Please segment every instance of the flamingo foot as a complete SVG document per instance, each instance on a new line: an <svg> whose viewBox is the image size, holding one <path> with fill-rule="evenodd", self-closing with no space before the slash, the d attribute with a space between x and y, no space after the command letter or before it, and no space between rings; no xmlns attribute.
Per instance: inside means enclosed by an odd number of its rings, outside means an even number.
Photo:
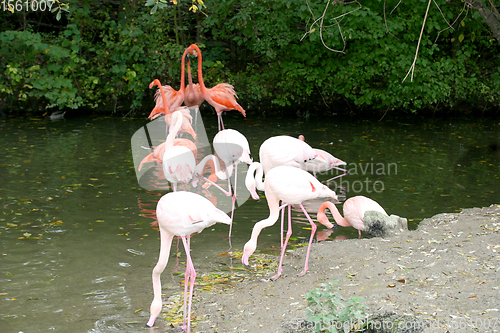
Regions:
<svg viewBox="0 0 500 333"><path fill-rule="evenodd" d="M303 268L305 269L296 276L301 276L305 275L306 271L307 273L308 268Z"/></svg>
<svg viewBox="0 0 500 333"><path fill-rule="evenodd" d="M270 279L273 281L274 281L280 277L281 276L281 272L276 273L278 274L272 276Z"/></svg>

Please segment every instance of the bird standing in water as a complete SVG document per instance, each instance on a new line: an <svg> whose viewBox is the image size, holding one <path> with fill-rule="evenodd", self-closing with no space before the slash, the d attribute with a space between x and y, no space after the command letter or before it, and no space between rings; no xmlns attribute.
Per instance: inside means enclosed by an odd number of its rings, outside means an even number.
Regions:
<svg viewBox="0 0 500 333"><path fill-rule="evenodd" d="M156 211L161 239L159 259L152 273L152 281L154 294L154 298L150 307L150 317L146 325L147 329L152 327L161 311L162 306L161 287L161 281L160 277L167 265L172 241L174 236L180 236L183 242L186 254L186 264L184 294L183 319L183 328L189 333L190 331L191 307L193 291L196 274L190 254L190 238L192 233L199 233L204 229L213 225L218 222L226 224L231 224L231 219L227 214L217 208L207 199L200 195L190 192L179 191L166 194L158 202ZM189 298L188 295L188 285L189 287Z"/></svg>
<svg viewBox="0 0 500 333"><path fill-rule="evenodd" d="M282 200L287 205L298 204L308 220L312 229L307 251L304 269L299 275L305 274L308 269L308 263L310 250L314 234L317 228L302 204L306 200L328 197L337 200L335 192L319 182L313 175L301 169L289 166L279 166L272 169L267 173L264 185L265 189L265 194L268 204L270 212L269 217L256 223L253 228L250 240L245 244L242 259L243 264L249 268L249 257L256 251L258 237L262 229L269 226L274 225L278 218L280 209L279 201ZM277 274L272 277L273 280L279 277L282 271L282 263L288 241L292 233L291 224L291 216L289 208L288 221L288 230L285 241L282 247L279 266Z"/></svg>
<svg viewBox="0 0 500 333"><path fill-rule="evenodd" d="M203 98L211 105L215 108L218 118L218 123L219 131L225 128L222 119L222 112L224 111L237 110L243 114L246 118L246 111L236 102L237 95L233 86L227 83L222 83L210 88L206 87L203 80L202 69L202 56L199 47L195 44L191 44L187 49L190 54L198 57L198 80Z"/></svg>

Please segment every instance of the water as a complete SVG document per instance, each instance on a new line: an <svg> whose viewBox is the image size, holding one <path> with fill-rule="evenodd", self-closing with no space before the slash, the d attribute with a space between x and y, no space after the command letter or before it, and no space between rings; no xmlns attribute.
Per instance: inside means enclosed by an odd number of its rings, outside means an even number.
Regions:
<svg viewBox="0 0 500 333"><path fill-rule="evenodd" d="M148 120L95 117L77 118L54 122L37 119L0 119L0 137L3 143L0 149L0 286L0 326L2 332L43 332L52 331L93 332L143 332L152 296L151 271L157 259L159 246L158 231L151 225L156 202L165 191L148 191L138 185L132 157L131 138ZM248 138L254 158L258 159L258 147L267 137L285 134L296 136L302 133L311 146L326 150L347 162L350 175L343 177L340 185L348 189L347 196L366 195L376 200L390 213L409 218L410 228L414 229L422 219L443 212L456 212L462 208L487 206L499 202L498 187L500 178L498 145L500 141L500 123L491 119L459 119L447 120L385 119L381 122L338 118L322 119L262 118L249 114L245 120L238 114L229 114L225 116L226 126L237 129ZM217 255L228 250L228 226L219 224L192 238L192 255L198 273L239 265L239 261ZM265 199L258 201L250 200L236 210L232 241L233 251L240 250L249 237L253 223L268 216L267 205ZM171 271L184 272L183 250L180 244L181 257L176 260L173 254L162 277L165 286L171 286L167 293L177 291L181 276L171 275ZM279 222L273 227L265 229L259 239L258 250L275 254L279 243ZM216 134L216 116L205 113L204 118L209 140ZM357 232L351 228L337 228L328 239L357 237ZM307 224L294 223L294 235L299 240L308 238ZM305 222L305 217L294 210L294 222ZM308 204L315 219L314 210L318 203ZM327 180L332 175L319 175L320 180Z"/></svg>

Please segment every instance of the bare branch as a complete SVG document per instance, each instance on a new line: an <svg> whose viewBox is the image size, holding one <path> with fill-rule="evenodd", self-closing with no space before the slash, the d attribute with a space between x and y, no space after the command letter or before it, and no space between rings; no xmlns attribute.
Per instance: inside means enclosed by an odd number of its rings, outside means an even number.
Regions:
<svg viewBox="0 0 500 333"><path fill-rule="evenodd" d="M490 9L491 11L498 20L500 20L500 14L497 9L496 5L494 4L492 0L489 0L490 6L491 4L491 9Z"/></svg>
<svg viewBox="0 0 500 333"><path fill-rule="evenodd" d="M390 13L391 14L394 12L402 1L403 0L400 0L398 3L393 9Z"/></svg>
<svg viewBox="0 0 500 333"><path fill-rule="evenodd" d="M464 6L461 11L453 22L453 23L450 24L447 22L449 26L449 27L439 31L434 42L435 43L436 43L441 33L446 30L450 28L453 30L455 29L453 27L458 20L464 11L466 7L467 8L466 17L467 17L468 8L466 4L464 2ZM442 11L441 13L443 14ZM439 6L438 7L439 9ZM444 18L444 15L443 16Z"/></svg>
<svg viewBox="0 0 500 333"><path fill-rule="evenodd" d="M313 20L314 20L300 40L301 42L307 35L316 31L315 25L319 30L320 39L324 47L333 52L344 53L345 48L346 44L345 38L342 32L342 29L340 25L340 21L349 14L353 12L362 8L362 6L358 0L354 0L349 2L343 2L347 5L353 3L357 3L359 7L355 9L331 19L334 23L330 25L325 25L324 23L327 12L330 6L334 6L338 3L344 1L338 0L333 0L335 1L329 0L326 4L322 14L319 18L315 19L314 14L311 8L310 8L308 0L305 1L311 14ZM325 41L323 35L325 33L330 35L334 34L324 30L329 27L338 26L338 30L344 46L342 50L336 50L328 46Z"/></svg>
<svg viewBox="0 0 500 333"><path fill-rule="evenodd" d="M427 19L430 6L432 0L429 0L426 12L422 26L421 32L419 38L416 51L414 60L407 74L403 80L402 82L404 82L410 73L411 71L411 83L413 80L414 72L416 63L418 56L419 49L424 30L426 21Z"/></svg>
<svg viewBox="0 0 500 333"><path fill-rule="evenodd" d="M383 12L384 16L384 20L386 28L386 32L390 34L392 36L398 40L400 39L396 37L396 36L391 33L388 27L386 16L386 0L384 0Z"/></svg>

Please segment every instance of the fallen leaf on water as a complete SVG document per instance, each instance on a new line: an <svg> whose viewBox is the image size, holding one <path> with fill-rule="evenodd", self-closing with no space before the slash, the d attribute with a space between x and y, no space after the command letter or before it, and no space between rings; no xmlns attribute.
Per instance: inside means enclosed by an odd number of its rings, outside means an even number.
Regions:
<svg viewBox="0 0 500 333"><path fill-rule="evenodd" d="M387 287L392 288L396 287L395 286L394 284L390 284L388 285L387 286Z"/></svg>
<svg viewBox="0 0 500 333"><path fill-rule="evenodd" d="M478 298L475 294L474 296L470 296L469 299L477 300Z"/></svg>
<svg viewBox="0 0 500 333"><path fill-rule="evenodd" d="M140 308L136 310L135 309L134 313L138 313L144 309L142 308Z"/></svg>

